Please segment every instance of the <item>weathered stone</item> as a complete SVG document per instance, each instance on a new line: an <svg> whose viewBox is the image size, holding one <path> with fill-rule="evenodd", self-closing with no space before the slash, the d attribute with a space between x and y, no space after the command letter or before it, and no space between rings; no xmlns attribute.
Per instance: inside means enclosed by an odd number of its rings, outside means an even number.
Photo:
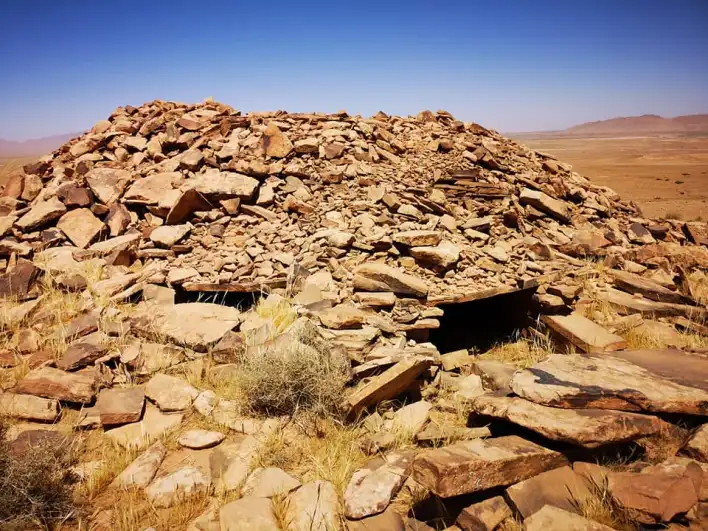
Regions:
<svg viewBox="0 0 708 531"><path fill-rule="evenodd" d="M683 449L683 453L692 457L701 462L708 463L708 424L704 424L696 430L696 431L691 437ZM706 477L706 481L708 484L708 477Z"/></svg>
<svg viewBox="0 0 708 531"><path fill-rule="evenodd" d="M153 479L163 460L167 453L167 449L162 442L158 441L149 448L128 465L111 483L112 487L128 489L134 488L141 489L147 487Z"/></svg>
<svg viewBox="0 0 708 531"><path fill-rule="evenodd" d="M110 205L120 199L128 183L131 179L131 174L127 170L108 168L96 168L89 171L86 175L86 182L93 193L102 204Z"/></svg>
<svg viewBox="0 0 708 531"><path fill-rule="evenodd" d="M509 394L511 391L510 386L513 376L517 370L516 366L494 360L483 360L475 359L472 368L472 372L480 376L487 387L501 392L503 394Z"/></svg>
<svg viewBox="0 0 708 531"><path fill-rule="evenodd" d="M404 523L402 516L393 509L390 508L382 513L359 520L348 520L346 523L346 531L405 531L408 529Z"/></svg>
<svg viewBox="0 0 708 531"><path fill-rule="evenodd" d="M359 519L383 512L388 506L391 500L395 496L407 477L413 455L409 453L396 453L385 456L386 462L375 468L363 468L354 473L348 485L344 495L345 515L349 518Z"/></svg>
<svg viewBox="0 0 708 531"><path fill-rule="evenodd" d="M181 446L193 449L201 449L210 448L217 445L223 441L225 437L224 433L199 429L195 429L183 433L178 440L178 441Z"/></svg>
<svg viewBox="0 0 708 531"><path fill-rule="evenodd" d="M94 375L65 372L61 370L49 367L41 367L31 371L21 380L17 383L13 391L17 393L33 395L48 398L52 398L69 402L84 403L89 403L93 401L96 391L96 381Z"/></svg>
<svg viewBox="0 0 708 531"><path fill-rule="evenodd" d="M40 274L41 270L28 260L20 259L13 268L8 268L4 273L0 274L0 298L10 298L18 300L22 300L26 299Z"/></svg>
<svg viewBox="0 0 708 531"><path fill-rule="evenodd" d="M331 329L343 329L360 328L366 322L366 316L359 310L351 304L341 304L323 311L317 314L323 325Z"/></svg>
<svg viewBox="0 0 708 531"><path fill-rule="evenodd" d="M244 496L250 496L264 498L271 498L277 495L287 494L301 486L300 482L279 468L258 468L250 474L244 485L243 490Z"/></svg>
<svg viewBox="0 0 708 531"><path fill-rule="evenodd" d="M418 433L429 419L429 415L433 405L423 400L421 400L405 406L395 412L393 420L394 430L413 435Z"/></svg>
<svg viewBox="0 0 708 531"><path fill-rule="evenodd" d="M189 180L189 186L204 196L209 200L219 200L232 198L247 199L251 199L254 195L260 183L254 178L239 173L231 172L220 172L217 170L208 171L198 174Z"/></svg>
<svg viewBox="0 0 708 531"><path fill-rule="evenodd" d="M540 191L532 190L527 188L522 191L519 197L520 203L524 205L530 205L535 208L550 215L563 222L570 222L570 214L567 205L563 202L553 198Z"/></svg>
<svg viewBox="0 0 708 531"><path fill-rule="evenodd" d="M59 369L66 371L70 371L91 365L96 361L106 355L108 351L108 347L100 342L94 342L83 339L70 345L60 359L57 360L56 365Z"/></svg>
<svg viewBox="0 0 708 531"><path fill-rule="evenodd" d="M512 517L512 512L502 496L496 496L464 508L461 512L456 521L457 524L462 531L493 531L501 522L507 518Z"/></svg>
<svg viewBox="0 0 708 531"><path fill-rule="evenodd" d="M190 233L192 227L189 223L184 225L179 225L161 226L154 229L150 234L150 240L159 246L169 248L177 243Z"/></svg>
<svg viewBox="0 0 708 531"><path fill-rule="evenodd" d="M506 488L505 496L512 506L524 518L528 518L546 505L551 505L569 511L574 512L592 497L592 493L584 479L573 471L569 465L545 472Z"/></svg>
<svg viewBox="0 0 708 531"><path fill-rule="evenodd" d="M617 287L629 293L642 295L642 296L654 301L681 304L693 304L693 299L678 292L669 289L649 279L628 272L616 270L610 270L613 282Z"/></svg>
<svg viewBox="0 0 708 531"><path fill-rule="evenodd" d="M293 149L293 144L289 139L279 128L274 122L269 122L263 134L262 141L262 147L265 154L267 156L275 158L284 158L288 156Z"/></svg>
<svg viewBox="0 0 708 531"><path fill-rule="evenodd" d="M137 423L128 424L123 426L106 431L105 434L121 447L128 448L134 447L141 448L145 446L155 439L167 432L178 427L181 423L183 418L182 414L164 414L156 407L147 404L145 410L142 420Z"/></svg>
<svg viewBox="0 0 708 531"><path fill-rule="evenodd" d="M412 230L395 233L392 237L393 241L402 245L409 247L437 246L441 241L441 235L438 231L418 230Z"/></svg>
<svg viewBox="0 0 708 531"><path fill-rule="evenodd" d="M220 527L220 531L276 531L280 529L273 508L271 500L267 498L248 496L229 503L223 506L219 511Z"/></svg>
<svg viewBox="0 0 708 531"><path fill-rule="evenodd" d="M288 531L327 531L338 528L340 519L339 512L339 503L334 486L330 482L318 480L304 485L287 497L286 522Z"/></svg>
<svg viewBox="0 0 708 531"><path fill-rule="evenodd" d="M602 409L566 409L544 406L519 398L492 396L480 396L473 400L470 407L475 413L509 421L536 432L551 440L566 442L589 448L593 448L608 444L626 442L657 434L670 429L670 425L655 417L625 412Z"/></svg>
<svg viewBox="0 0 708 531"><path fill-rule="evenodd" d="M86 188L82 186L79 186L73 183L67 183L57 188L57 197L68 207L90 207L93 199L92 193Z"/></svg>
<svg viewBox="0 0 708 531"><path fill-rule="evenodd" d="M184 380L180 378L164 374L155 374L147 383L145 389L145 395L159 406L160 410L167 412L185 410L191 407L192 403L199 394L199 391Z"/></svg>
<svg viewBox="0 0 708 531"><path fill-rule="evenodd" d="M536 475L544 471L566 465L567 461L562 455L515 436L507 436L497 438L472 440L420 453L414 460L412 478L439 496L445 498L484 490L495 487L510 485Z"/></svg>
<svg viewBox="0 0 708 531"><path fill-rule="evenodd" d="M395 305L397 298L395 294L391 292L384 292L380 293L370 292L360 292L354 295L360 305L375 308L388 308Z"/></svg>
<svg viewBox="0 0 708 531"><path fill-rule="evenodd" d="M572 512L569 512L551 505L547 505L530 517L524 520L525 531L615 531L614 529L594 521L589 520Z"/></svg>
<svg viewBox="0 0 708 531"><path fill-rule="evenodd" d="M147 497L155 507L170 507L190 497L202 494L207 494L211 487L211 482L198 467L185 467L153 481L145 490Z"/></svg>
<svg viewBox="0 0 708 531"><path fill-rule="evenodd" d="M139 421L142 415L145 401L144 391L138 387L131 388L122 388L104 389L98 395L96 406L100 415L101 424L105 425L120 425Z"/></svg>
<svg viewBox="0 0 708 531"><path fill-rule="evenodd" d="M687 512L699 501L693 481L688 476L663 473L612 472L608 475L607 482L608 492L616 503L629 512L636 521L646 524L652 524L670 521L676 516Z"/></svg>
<svg viewBox="0 0 708 531"><path fill-rule="evenodd" d="M179 199L172 206L167 215L165 222L168 225L179 224L189 220L193 213L199 211L207 211L211 209L212 205L204 196L194 189L189 189L180 195Z"/></svg>
<svg viewBox="0 0 708 531"><path fill-rule="evenodd" d="M355 276L353 281L355 289L366 291L383 292L387 291L403 295L411 295L415 297L425 297L428 292L428 288L425 282L416 277L409 275L389 266L378 263L369 263L361 266L355 270Z"/></svg>
<svg viewBox="0 0 708 531"><path fill-rule="evenodd" d="M362 386L356 387L345 400L344 407L351 415L355 415L370 406L375 405L384 400L394 398L405 390L430 364L430 360L418 357L413 357L398 363Z"/></svg>
<svg viewBox="0 0 708 531"><path fill-rule="evenodd" d="M70 211L63 215L57 223L57 227L78 247L83 249L87 247L98 237L105 227L103 223L97 218L93 214L89 209L83 208L79 208Z"/></svg>
<svg viewBox="0 0 708 531"><path fill-rule="evenodd" d="M14 223L21 231L28 232L41 228L49 223L58 219L64 215L67 211L65 205L55 197L48 200L40 202L34 204L28 212Z"/></svg>
<svg viewBox="0 0 708 531"><path fill-rule="evenodd" d="M447 270L456 264L460 258L460 249L451 242L446 240L434 247L415 247L410 249L410 255L423 264L432 266L434 268L442 270Z"/></svg>
<svg viewBox="0 0 708 531"><path fill-rule="evenodd" d="M0 412L4 415L14 418L21 419L44 422L53 422L59 417L59 404L57 400L41 398L36 396L19 394L6 393L0 391Z"/></svg>
<svg viewBox="0 0 708 531"><path fill-rule="evenodd" d="M201 151L192 149L185 152L180 158L180 168L191 171L197 171L201 165L204 159L204 157Z"/></svg>
<svg viewBox="0 0 708 531"><path fill-rule="evenodd" d="M567 316L559 315L551 315L543 317L543 322L547 324L550 328L564 337L572 344L585 352L601 352L618 350L626 348L628 344L622 337L612 333L583 316L582 314L575 312Z"/></svg>
<svg viewBox="0 0 708 531"><path fill-rule="evenodd" d="M186 304L152 306L139 311L131 321L132 330L149 335L160 334L176 344L183 345L203 353L210 346L216 343L241 322L241 315L238 309L210 303L184 303Z"/></svg>
<svg viewBox="0 0 708 531"><path fill-rule="evenodd" d="M708 411L708 391L669 380L640 366L611 355L596 356L592 355L551 355L548 359L514 375L511 386L516 394L536 403L554 407L585 407L631 411L644 411L706 415ZM707 365L708 361L703 360L696 363Z"/></svg>

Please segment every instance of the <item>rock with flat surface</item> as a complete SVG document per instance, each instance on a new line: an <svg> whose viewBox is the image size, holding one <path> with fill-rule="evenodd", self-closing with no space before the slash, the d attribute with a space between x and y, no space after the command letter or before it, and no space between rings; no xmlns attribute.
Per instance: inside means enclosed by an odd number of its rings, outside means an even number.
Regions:
<svg viewBox="0 0 708 531"><path fill-rule="evenodd" d="M373 378L367 383L354 389L344 401L344 407L350 414L355 415L370 406L377 404L382 401L390 399L402 393L430 364L430 360L422 357L412 357L398 363L381 374Z"/></svg>
<svg viewBox="0 0 708 531"><path fill-rule="evenodd" d="M139 421L142 415L145 401L144 391L138 387L122 388L105 389L100 392L98 396L96 406L100 414L101 424L106 425L120 425Z"/></svg>
<svg viewBox="0 0 708 531"><path fill-rule="evenodd" d="M507 394L511 393L510 385L514 374L518 370L516 366L506 363L494 360L485 360L475 359L471 369L473 373L480 376L485 386L486 387L494 390L499 391L503 394Z"/></svg>
<svg viewBox="0 0 708 531"><path fill-rule="evenodd" d="M155 334L162 335L174 343L185 346L201 352L206 351L208 347L216 343L241 322L241 315L238 309L211 303L186 303L174 305L163 305L147 307L137 313L131 321L132 329L147 335Z"/></svg>
<svg viewBox="0 0 708 531"><path fill-rule="evenodd" d="M437 495L444 498L482 491L490 488L510 485L534 476L542 472L566 465L567 461L562 454L547 449L515 436L506 436L497 438L471 440L423 452L418 455L414 461L412 475L413 479Z"/></svg>
<svg viewBox="0 0 708 531"><path fill-rule="evenodd" d="M628 344L622 337L610 332L601 326L588 319L579 313L576 312L569 315L550 315L544 316L542 320L546 324L553 330L563 336L572 344L585 352L601 352L618 350L627 348Z"/></svg>
<svg viewBox="0 0 708 531"><path fill-rule="evenodd" d="M123 201L134 204L147 205L159 205L164 208L169 208L171 204L163 202L174 193L174 189L180 186L184 181L183 175L179 172L166 172L151 175L135 180L123 197Z"/></svg>
<svg viewBox="0 0 708 531"><path fill-rule="evenodd" d="M324 326L331 329L344 329L361 328L366 321L366 316L361 310L350 304L341 304L318 313L317 315Z"/></svg>
<svg viewBox="0 0 708 531"><path fill-rule="evenodd" d="M538 404L564 408L595 408L631 411L643 411L708 415L708 391L694 387L690 387L663 377L657 373L613 355L565 355L553 354L546 360L515 374L511 386L517 395ZM695 360L698 365L708 365L708 360ZM634 351L638 353L652 351Z"/></svg>
<svg viewBox="0 0 708 531"><path fill-rule="evenodd" d="M145 410L142 420L140 422L128 424L105 432L106 436L113 440L118 445L125 448L142 448L160 436L178 427L182 422L183 418L183 414L167 414L161 413L157 407L147 404Z"/></svg>
<svg viewBox="0 0 708 531"><path fill-rule="evenodd" d="M382 513L373 516L358 520L346 520L346 531L406 531L411 529L405 525L402 515L390 508Z"/></svg>
<svg viewBox="0 0 708 531"><path fill-rule="evenodd" d="M518 199L522 205L529 205L537 209L550 215L563 222L570 222L570 214L567 205L563 202L553 198L541 191L533 190L527 188L522 191Z"/></svg>
<svg viewBox="0 0 708 531"><path fill-rule="evenodd" d="M425 297L428 292L428 287L426 283L417 277L410 275L390 266L378 263L369 263L361 266L355 270L355 276L353 281L355 289L364 291L383 292L391 292L403 295L410 295L414 297Z"/></svg>
<svg viewBox="0 0 708 531"><path fill-rule="evenodd" d="M685 454L701 462L708 463L708 424L705 424L696 430L682 450ZM708 484L708 476L705 479Z"/></svg>
<svg viewBox="0 0 708 531"><path fill-rule="evenodd" d="M685 296L677 291L673 291L649 279L629 272L617 270L610 270L609 272L615 285L622 290L632 294L639 294L646 298L654 301L681 304L692 304L693 300L689 297Z"/></svg>
<svg viewBox="0 0 708 531"><path fill-rule="evenodd" d="M23 231L28 232L38 229L45 225L62 217L67 211L65 205L55 197L45 201L35 203L28 212L15 222L16 227Z"/></svg>
<svg viewBox="0 0 708 531"><path fill-rule="evenodd" d="M146 496L155 507L162 508L170 507L179 503L191 497L202 494L207 494L212 486L210 480L199 468L188 466L175 471L167 475L154 480L145 490Z"/></svg>
<svg viewBox="0 0 708 531"><path fill-rule="evenodd" d="M428 420L430 415L430 411L434 406L425 400L421 400L405 406L401 408L394 413L393 424L394 431L414 435L420 431Z"/></svg>
<svg viewBox="0 0 708 531"><path fill-rule="evenodd" d="M252 472L245 482L243 489L244 496L250 496L264 498L269 498L281 494L286 494L300 487L301 483L280 468L271 467L269 468L258 468Z"/></svg>
<svg viewBox="0 0 708 531"><path fill-rule="evenodd" d="M59 369L71 371L94 364L95 361L105 356L108 352L108 347L100 342L90 342L82 339L70 345L60 359L57 360L56 365Z"/></svg>
<svg viewBox="0 0 708 531"><path fill-rule="evenodd" d="M87 208L80 208L69 211L60 218L56 226L79 248L84 249L88 247L101 233L105 229L105 225Z"/></svg>
<svg viewBox="0 0 708 531"><path fill-rule="evenodd" d="M126 170L109 168L96 168L89 171L86 175L86 182L90 189L100 202L106 205L110 205L118 200L121 196L131 178L130 172Z"/></svg>
<svg viewBox="0 0 708 531"><path fill-rule="evenodd" d="M475 398L470 405L471 410L478 414L509 421L538 433L551 440L570 443L588 448L594 448L607 444L622 443L661 433L670 429L670 425L656 417L634 413L604 409L566 409L543 406L521 398L494 396L487 395Z"/></svg>
<svg viewBox="0 0 708 531"><path fill-rule="evenodd" d="M592 493L583 477L575 473L569 465L545 472L506 488L506 498L514 509L524 518L528 518L546 505L551 505L569 511L574 512L592 497Z"/></svg>
<svg viewBox="0 0 708 531"><path fill-rule="evenodd" d="M177 201L173 204L166 217L165 222L168 225L179 224L189 220L193 213L199 211L207 211L213 208L211 204L205 197L195 190L189 189L181 194Z"/></svg>
<svg viewBox="0 0 708 531"><path fill-rule="evenodd" d="M456 521L457 524L462 531L493 531L502 521L513 516L511 510L502 496L496 496L474 504L469 506L461 511Z"/></svg>
<svg viewBox="0 0 708 531"><path fill-rule="evenodd" d="M460 260L460 249L450 241L445 240L436 246L416 247L410 249L410 255L425 266L429 266L437 270L444 271L453 267Z"/></svg>
<svg viewBox="0 0 708 531"><path fill-rule="evenodd" d="M4 415L13 418L44 422L53 422L59 417L59 402L54 399L47 399L29 395L8 393L0 391L0 412Z"/></svg>
<svg viewBox="0 0 708 531"><path fill-rule="evenodd" d="M435 246L439 244L441 240L441 233L437 231L423 230L412 230L395 233L391 239L395 242L408 247L414 247Z"/></svg>
<svg viewBox="0 0 708 531"><path fill-rule="evenodd" d="M14 267L8 269L0 275L0 298L11 298L17 300L23 300L27 298L37 279L41 275L41 270L28 260L20 259Z"/></svg>
<svg viewBox="0 0 708 531"><path fill-rule="evenodd" d="M147 487L153 479L163 460L167 453L167 449L162 442L158 441L140 455L125 468L113 481L110 486L114 487L128 489L136 488L141 489Z"/></svg>
<svg viewBox="0 0 708 531"><path fill-rule="evenodd" d="M398 452L384 456L385 462L376 468L370 468L366 467L356 471L351 478L344 495L345 514L348 518L359 519L383 512L388 506L391 500L397 493L407 478L412 460L413 454Z"/></svg>
<svg viewBox="0 0 708 531"><path fill-rule="evenodd" d="M657 472L653 473L615 472L608 474L607 489L614 502L630 513L633 519L641 523L650 524L669 522L678 515L687 513L698 501L698 496L694 484L689 476Z"/></svg>
<svg viewBox="0 0 708 531"><path fill-rule="evenodd" d="M525 531L615 531L614 529L594 521L589 520L581 516L550 505L548 505L540 510L530 517L524 520Z"/></svg>
<svg viewBox="0 0 708 531"><path fill-rule="evenodd" d="M238 173L225 171L221 172L214 169L196 175L188 180L189 187L195 190L204 196L207 200L212 201L234 198L244 199L244 200L252 198L259 186L259 181L249 176Z"/></svg>
<svg viewBox="0 0 708 531"><path fill-rule="evenodd" d="M194 449L201 449L210 448L217 445L223 441L225 437L223 433L215 431L210 431L199 429L186 431L179 437L178 442L183 447Z"/></svg>
<svg viewBox="0 0 708 531"><path fill-rule="evenodd" d="M287 531L328 531L339 528L340 518L338 497L335 488L330 482L319 480L306 484L288 496L286 513Z"/></svg>
<svg viewBox="0 0 708 531"><path fill-rule="evenodd" d="M278 531L280 528L274 512L271 500L263 497L248 496L229 503L223 506L219 511L220 531Z"/></svg>
<svg viewBox="0 0 708 531"><path fill-rule="evenodd" d="M658 302L611 288L607 288L597 293L597 300L608 304L622 315L628 315L639 313L645 316L654 317L660 317L683 316L689 318L701 319L706 317L708 312L703 308L689 305L664 302Z"/></svg>
<svg viewBox="0 0 708 531"><path fill-rule="evenodd" d="M29 372L23 379L18 382L13 390L14 393L26 394L65 401L85 404L93 401L96 393L96 381L94 375L71 373L50 367L40 367Z"/></svg>
<svg viewBox="0 0 708 531"><path fill-rule="evenodd" d="M169 248L177 243L190 233L191 229L191 225L189 223L184 225L177 225L161 226L154 229L150 234L150 240L160 247Z"/></svg>
<svg viewBox="0 0 708 531"><path fill-rule="evenodd" d="M167 412L174 411L181 411L190 408L193 402L199 394L199 391L181 378L159 373L151 378L146 385L145 390L146 396L157 404L160 410Z"/></svg>

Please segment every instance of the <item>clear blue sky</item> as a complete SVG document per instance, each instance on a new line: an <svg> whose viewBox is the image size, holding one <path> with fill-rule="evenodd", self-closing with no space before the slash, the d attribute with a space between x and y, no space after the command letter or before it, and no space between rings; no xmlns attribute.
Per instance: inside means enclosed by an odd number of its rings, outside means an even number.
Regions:
<svg viewBox="0 0 708 531"><path fill-rule="evenodd" d="M212 96L241 110L337 111L370 115L380 109L394 114L411 114L426 108L448 110L459 118L474 121L502 131L548 130L620 115L655 113L667 116L708 112L708 0L470 0L348 1L266 0L262 1L100 0L0 0L0 138L23 139L84 130L122 104L137 105L156 98L192 102Z"/></svg>

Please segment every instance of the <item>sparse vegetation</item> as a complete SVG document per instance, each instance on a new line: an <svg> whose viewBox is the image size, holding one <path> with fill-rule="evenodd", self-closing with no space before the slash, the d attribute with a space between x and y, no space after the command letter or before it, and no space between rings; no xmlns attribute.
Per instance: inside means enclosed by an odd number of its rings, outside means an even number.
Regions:
<svg viewBox="0 0 708 531"><path fill-rule="evenodd" d="M30 447L20 453L13 453L9 444L6 440L6 425L4 420L0 418L0 502L0 528L10 530L53 529L65 522L78 516L77 510L72 501L71 474L68 467L70 453L66 447L58 448L40 444L35 447Z"/></svg>
<svg viewBox="0 0 708 531"><path fill-rule="evenodd" d="M667 211L665 215L664 214L664 219L675 220L682 220L684 215L680 212L676 211Z"/></svg>
<svg viewBox="0 0 708 531"><path fill-rule="evenodd" d="M523 337L519 337L516 341L505 343L500 343L489 350L479 355L479 359L484 359L500 361L513 364L520 368L527 368L544 359L554 352L554 348L550 337L539 333L530 339Z"/></svg>
<svg viewBox="0 0 708 531"><path fill-rule="evenodd" d="M637 522L624 510L615 503L614 503L605 484L600 486L591 484L591 496L583 500L578 504L578 508L581 515L588 519L605 525L618 531L637 531L639 528Z"/></svg>

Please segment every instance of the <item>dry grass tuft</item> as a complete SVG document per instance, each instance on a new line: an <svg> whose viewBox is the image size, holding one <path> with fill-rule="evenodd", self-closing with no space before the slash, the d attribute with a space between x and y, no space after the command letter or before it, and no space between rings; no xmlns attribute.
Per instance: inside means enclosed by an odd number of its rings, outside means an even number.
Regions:
<svg viewBox="0 0 708 531"><path fill-rule="evenodd" d="M487 351L477 356L482 360L494 360L512 364L520 368L527 368L545 359L554 352L553 344L548 335L537 334L532 339L520 338L512 342L498 344Z"/></svg>
<svg viewBox="0 0 708 531"><path fill-rule="evenodd" d="M255 412L270 414L293 414L301 410L311 411L323 416L336 412L344 394L344 387L349 379L349 368L345 363L345 359L336 357L299 342L257 349L245 356L236 375L234 383L241 391L247 403Z"/></svg>
<svg viewBox="0 0 708 531"><path fill-rule="evenodd" d="M609 493L606 485L599 486L594 484L591 489L591 496L578 503L578 507L580 514L586 518L607 526L618 531L637 531L639 528L635 520L624 510L613 501Z"/></svg>
<svg viewBox="0 0 708 531"><path fill-rule="evenodd" d="M72 501L71 474L69 470L70 458L66 448L47 447L42 445L30 448L20 455L12 454L5 437L5 424L0 421L0 528L11 530L22 530L38 528L51 529L63 523L78 518L77 510Z"/></svg>
<svg viewBox="0 0 708 531"><path fill-rule="evenodd" d="M271 300L267 298L261 298L255 306L254 311L261 317L265 319L269 319L272 323L275 335L279 335L297 320L297 313L286 299L281 299Z"/></svg>

